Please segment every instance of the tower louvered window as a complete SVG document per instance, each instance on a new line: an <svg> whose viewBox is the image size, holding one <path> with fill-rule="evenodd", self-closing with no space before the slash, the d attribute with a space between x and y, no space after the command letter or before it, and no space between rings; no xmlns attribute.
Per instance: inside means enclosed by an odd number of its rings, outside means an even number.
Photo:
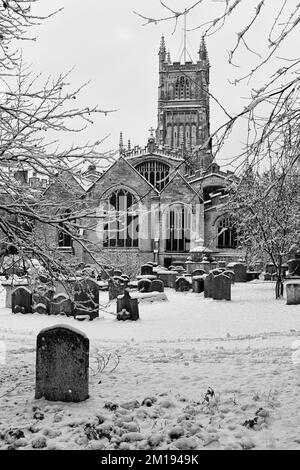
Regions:
<svg viewBox="0 0 300 470"><path fill-rule="evenodd" d="M169 177L170 167L164 163L154 160L144 162L136 166L137 171L143 176L147 179L147 181L155 187L160 191L162 190L169 181Z"/></svg>
<svg viewBox="0 0 300 470"><path fill-rule="evenodd" d="M175 87L175 99L190 99L191 95L191 92L190 83L189 79L183 76L182 76L177 79Z"/></svg>

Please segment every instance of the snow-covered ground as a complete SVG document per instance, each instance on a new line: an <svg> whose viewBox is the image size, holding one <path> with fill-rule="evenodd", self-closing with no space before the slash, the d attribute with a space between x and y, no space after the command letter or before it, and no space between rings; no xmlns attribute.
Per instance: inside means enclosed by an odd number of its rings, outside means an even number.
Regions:
<svg viewBox="0 0 300 470"><path fill-rule="evenodd" d="M231 302L204 299L202 294L167 292L168 302L140 303L140 320L136 322L117 322L109 311L115 312L115 302L93 322L79 322L70 318L39 315L13 315L8 309L0 308L0 346L6 348L6 359L1 361L1 347L0 354L0 449L16 445L26 449L41 447L49 449L134 449L139 448L176 449L180 448L229 449L257 448L300 449L300 365L293 364L291 344L300 337L300 306L287 306L284 300L274 300L274 283L258 282L233 285ZM90 398L85 402L78 404L55 403L34 399L35 373L35 345L37 333L43 328L59 323L69 324L86 333L91 342ZM112 357L102 373L97 370L96 358L105 359L110 353ZM21 430L25 436L17 440L10 432L11 428ZM108 401L119 406L113 411L103 407ZM204 399L209 386L214 390L215 396ZM107 293L101 293L103 304L107 303ZM121 361L112 373L117 355ZM141 405L146 397L153 399L147 402L149 406ZM0 300L4 306L3 291ZM249 426L242 426L249 419Z"/></svg>

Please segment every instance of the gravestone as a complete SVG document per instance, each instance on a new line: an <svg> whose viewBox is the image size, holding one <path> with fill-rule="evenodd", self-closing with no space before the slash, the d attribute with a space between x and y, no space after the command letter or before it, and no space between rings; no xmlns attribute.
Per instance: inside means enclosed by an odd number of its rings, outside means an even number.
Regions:
<svg viewBox="0 0 300 470"><path fill-rule="evenodd" d="M164 292L164 282L158 279L156 280L151 281L150 291L153 292Z"/></svg>
<svg viewBox="0 0 300 470"><path fill-rule="evenodd" d="M286 283L286 285L287 305L300 305L300 281L290 281Z"/></svg>
<svg viewBox="0 0 300 470"><path fill-rule="evenodd" d="M141 292L150 292L151 288L151 281L148 279L140 279L138 282L138 290Z"/></svg>
<svg viewBox="0 0 300 470"><path fill-rule="evenodd" d="M24 287L17 287L12 293L12 312L15 313L32 313L32 293L28 288Z"/></svg>
<svg viewBox="0 0 300 470"><path fill-rule="evenodd" d="M176 279L178 275L177 271L175 271L160 270L157 274L158 279L162 280L164 284L164 288L165 287L175 288L175 285Z"/></svg>
<svg viewBox="0 0 300 470"><path fill-rule="evenodd" d="M91 321L99 316L99 286L97 282L92 279L84 279L74 284L74 317L85 315L89 316Z"/></svg>
<svg viewBox="0 0 300 470"><path fill-rule="evenodd" d="M214 277L213 286L212 298L215 300L231 300L231 281L230 277L223 274L220 274Z"/></svg>
<svg viewBox="0 0 300 470"><path fill-rule="evenodd" d="M192 288L194 293L200 293L204 292L204 277L202 276L194 276L192 279Z"/></svg>
<svg viewBox="0 0 300 470"><path fill-rule="evenodd" d="M47 308L44 303L34 303L32 309L34 314L35 313L46 315L49 315L50 313L50 312Z"/></svg>
<svg viewBox="0 0 300 470"><path fill-rule="evenodd" d="M130 297L130 293L128 289L126 289L123 296L119 296L117 300L117 320L128 320L137 321L139 318L139 314L138 299L133 299Z"/></svg>
<svg viewBox="0 0 300 470"><path fill-rule="evenodd" d="M73 314L73 305L71 300L66 294L60 293L60 294L53 296L53 298L50 304L50 314L53 315L61 315L72 316Z"/></svg>
<svg viewBox="0 0 300 470"><path fill-rule="evenodd" d="M191 289L191 285L188 279L184 277L179 277L175 282L175 290L179 292L186 292L190 290Z"/></svg>
<svg viewBox="0 0 300 470"><path fill-rule="evenodd" d="M204 280L204 297L207 298L212 298L213 296L214 285L214 281L215 277L213 273L211 273L207 275Z"/></svg>
<svg viewBox="0 0 300 470"><path fill-rule="evenodd" d="M153 275L153 266L148 264L146 264L141 266L141 275Z"/></svg>
<svg viewBox="0 0 300 470"><path fill-rule="evenodd" d="M50 314L50 305L55 291L51 288L47 288L45 289L40 286L33 292L32 296L33 304L33 310L36 311L36 306L40 304L45 306L46 312L46 313Z"/></svg>
<svg viewBox="0 0 300 470"><path fill-rule="evenodd" d="M267 263L265 267L265 272L271 274L271 275L275 273L276 273L276 265L275 267L274 263L270 262L271 263Z"/></svg>
<svg viewBox="0 0 300 470"><path fill-rule="evenodd" d="M233 270L235 275L235 282L239 283L240 282L247 282L247 268L245 264L236 262L235 262L227 264L227 269L229 270Z"/></svg>
<svg viewBox="0 0 300 470"><path fill-rule="evenodd" d="M81 332L67 325L55 325L55 326L42 330L37 337L36 362L36 378L35 399L45 398L50 401L75 402L80 402L88 398L89 349L89 339Z"/></svg>

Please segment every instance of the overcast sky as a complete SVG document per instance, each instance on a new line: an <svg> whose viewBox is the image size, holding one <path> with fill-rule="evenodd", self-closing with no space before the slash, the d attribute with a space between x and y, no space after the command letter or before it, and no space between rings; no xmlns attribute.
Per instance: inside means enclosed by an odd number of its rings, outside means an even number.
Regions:
<svg viewBox="0 0 300 470"><path fill-rule="evenodd" d="M103 150L115 149L118 145L120 131L123 131L124 141L131 140L132 145L136 144L145 145L151 126L156 127L157 117L158 54L161 34L165 35L167 46L170 49L172 60L178 60L183 37L183 24L182 19L173 35L174 23L164 22L154 25L142 26L143 21L134 14L134 10L149 16L164 16L166 12L161 7L158 0L50 0L39 0L38 11L46 13L52 9L63 7L63 11L43 23L35 32L38 37L36 42L23 44L25 61L32 63L35 71L56 75L75 66L72 76L72 83L75 87L84 82L92 80L87 89L82 93L80 104L84 106L98 104L101 109L118 109L117 113L106 116L99 115L92 126L79 137L75 136L82 143L86 140L93 141L111 135L103 146ZM250 10L240 10L239 14L232 17L230 24L216 35L208 38L207 43L211 66L211 92L232 111L238 111L241 105L246 105L245 99L255 82L238 87L229 84L228 79L234 79L253 58L242 54L238 57L240 69L229 67L227 50L232 47L236 39L235 32L241 30L253 13L257 0L246 0ZM188 28L194 27L221 13L223 8L222 1L206 0L188 18ZM240 131L231 138L219 159L224 163L237 151L244 137L242 126ZM252 47L260 49L268 18L266 14L255 26L254 34L250 37ZM188 34L188 48L194 60L196 60L202 32L201 28ZM218 106L211 102L211 126L214 130L224 119L224 115ZM168 4L179 11L194 2L186 0L169 0ZM299 41L291 41L288 51L291 55L297 52ZM280 0L266 1L273 6L273 10ZM74 136L63 137L64 143L69 143ZM289 0L289 3L297 3L296 0Z"/></svg>

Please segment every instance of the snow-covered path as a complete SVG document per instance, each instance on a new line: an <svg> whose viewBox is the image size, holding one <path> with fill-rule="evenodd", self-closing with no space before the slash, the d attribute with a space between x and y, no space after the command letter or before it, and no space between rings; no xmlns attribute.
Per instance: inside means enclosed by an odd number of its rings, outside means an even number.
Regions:
<svg viewBox="0 0 300 470"><path fill-rule="evenodd" d="M0 432L5 432L11 427L22 429L25 436L21 445L32 450L32 442L45 442L48 448L139 448L150 448L156 440L158 448L247 448L300 448L300 417L299 404L300 382L300 366L294 365L291 359L291 345L300 335L300 306L285 306L285 300L274 301L274 285L269 282L233 285L233 302L205 300L202 294L181 294L168 290L168 302L139 305L141 320L135 323L115 321L114 317L106 313L98 321L79 323L72 319L33 315L13 315L6 309L0 309L0 340L5 342L7 350L6 363L0 366ZM91 356L90 399L80 404L65 404L34 400L35 338L40 329L56 323L68 323L84 331L91 339ZM84 424L96 422L99 414L103 417L107 435L99 440L87 440L84 431ZM104 404L109 401L119 404L133 400L141 402L148 396L158 399L150 408L143 406L129 410L120 407L114 412L104 409ZM109 372L115 366L112 359L103 373L94 375L96 354L118 353L121 361L115 371ZM255 430L242 426L244 421L253 419L258 408L264 409ZM202 403L207 387L212 387L217 395L208 405ZM169 432L175 425L183 435L178 439L170 439ZM42 420L34 420L34 406L39 407L44 416ZM0 440L0 448L8 448L9 438ZM135 430L137 435L131 439L126 437L126 431Z"/></svg>

